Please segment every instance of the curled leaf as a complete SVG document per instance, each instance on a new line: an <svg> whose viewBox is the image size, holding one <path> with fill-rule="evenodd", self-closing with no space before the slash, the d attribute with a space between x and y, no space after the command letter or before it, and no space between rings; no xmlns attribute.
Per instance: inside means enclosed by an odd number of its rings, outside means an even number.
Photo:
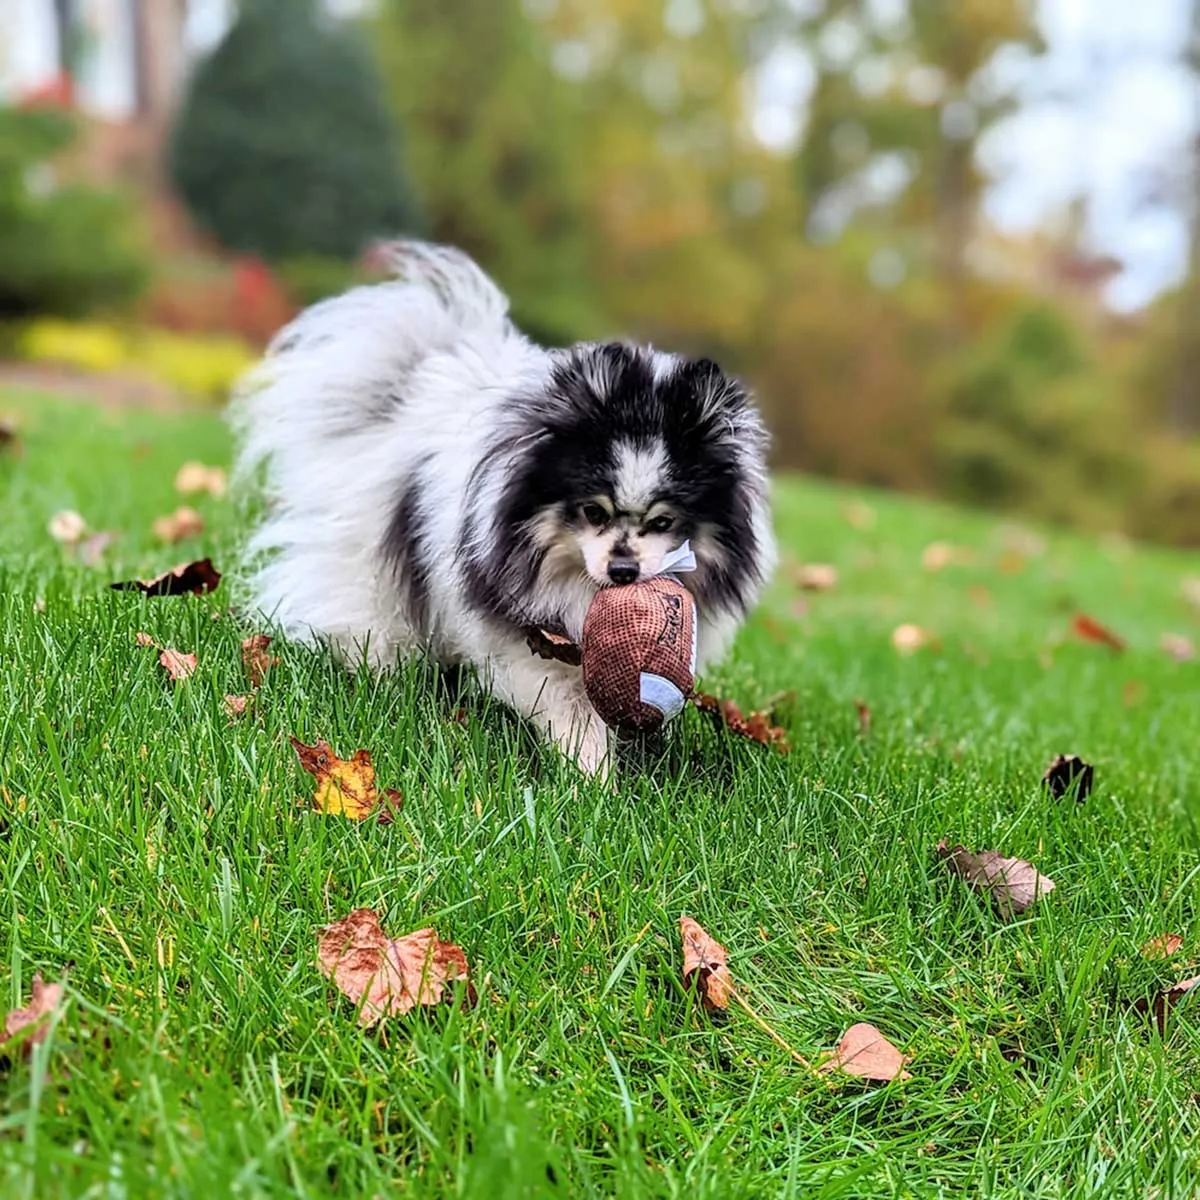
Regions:
<svg viewBox="0 0 1200 1200"><path fill-rule="evenodd" d="M953 874L963 879L972 889L989 896L1002 916L1008 917L1024 912L1037 900L1055 889L1054 880L1042 875L1027 860L1005 857L994 851L971 852L961 845L951 847L943 840L937 844L937 853Z"/></svg>
<svg viewBox="0 0 1200 1200"><path fill-rule="evenodd" d="M381 804L375 781L375 771L370 752L360 748L349 761L340 759L328 743L321 739L312 747L291 736L290 741L298 756L302 767L317 780L313 801L315 810L326 814L343 815L354 820L363 820L372 815ZM400 793L391 788L384 792L385 802L378 816L379 823L389 823L402 803Z"/></svg>
<svg viewBox="0 0 1200 1200"><path fill-rule="evenodd" d="M182 505L172 513L158 518L153 522L152 531L155 537L160 541L171 544L193 537L199 536L204 531L204 521L200 514L190 507Z"/></svg>
<svg viewBox="0 0 1200 1200"><path fill-rule="evenodd" d="M556 661L573 666L580 666L582 662L582 648L565 636L540 628L531 628L526 631L526 641L532 654L547 660Z"/></svg>
<svg viewBox="0 0 1200 1200"><path fill-rule="evenodd" d="M1166 1036L1168 1019L1177 1005L1193 993L1200 995L1200 975L1182 981L1162 990L1153 997L1140 999L1134 1005L1135 1011L1152 1017L1161 1036Z"/></svg>
<svg viewBox="0 0 1200 1200"><path fill-rule="evenodd" d="M1078 756L1058 754L1050 763L1043 776L1043 784L1055 799L1060 799L1073 792L1077 801L1082 802L1091 794L1094 781L1094 768Z"/></svg>
<svg viewBox="0 0 1200 1200"><path fill-rule="evenodd" d="M1171 957L1181 949L1184 943L1182 936L1172 933L1164 933L1148 940L1141 948L1140 954L1147 959L1165 959Z"/></svg>
<svg viewBox="0 0 1200 1200"><path fill-rule="evenodd" d="M35 1027L23 1040L23 1047L28 1054L29 1048L44 1041L48 1033L52 1014L61 1006L64 988L62 983L45 984L40 973L35 973L32 982L30 1005L11 1011L7 1016L5 1024L5 1040L10 1041L24 1030Z"/></svg>
<svg viewBox="0 0 1200 1200"><path fill-rule="evenodd" d="M110 584L110 589L138 591L149 596L177 596L187 594L206 594L216 590L222 575L215 569L210 557L178 566L150 580L135 579Z"/></svg>
<svg viewBox="0 0 1200 1200"><path fill-rule="evenodd" d="M691 699L696 708L710 716L718 728L722 728L765 746L773 746L781 753L787 753L790 749L785 730L774 724L770 713L766 711L755 711L746 716L733 700L722 700L710 694L697 693Z"/></svg>
<svg viewBox="0 0 1200 1200"><path fill-rule="evenodd" d="M378 915L372 909L360 908L319 931L318 964L323 974L332 979L340 991L359 1007L359 1024L368 1029L386 1016L402 1016L418 1005L433 1006L449 998L448 985L460 979L466 984L469 1003L475 1001L466 958L460 946L440 941L433 927L421 929L397 939L389 939L383 932Z"/></svg>
<svg viewBox="0 0 1200 1200"><path fill-rule="evenodd" d="M842 1037L834 1054L818 1068L824 1072L836 1070L877 1082L887 1082L897 1078L908 1079L912 1076L903 1068L908 1059L870 1023L857 1023L849 1028Z"/></svg>
<svg viewBox="0 0 1200 1200"><path fill-rule="evenodd" d="M198 462L187 462L180 467L174 480L176 490L183 494L207 493L218 498L224 495L226 490L226 474L221 468L208 466Z"/></svg>
<svg viewBox="0 0 1200 1200"><path fill-rule="evenodd" d="M272 641L271 637L261 634L255 634L243 640L241 644L243 664L251 687L257 689L261 684L268 670L281 662L278 657L270 654L268 649Z"/></svg>
<svg viewBox="0 0 1200 1200"><path fill-rule="evenodd" d="M804 591L821 592L831 590L837 586L839 579L839 573L834 565L823 563L802 564L797 571L796 580L799 587Z"/></svg>
<svg viewBox="0 0 1200 1200"><path fill-rule="evenodd" d="M1088 615L1080 613L1073 618L1072 629L1076 636L1085 641L1106 646L1116 652L1123 652L1126 648L1126 642L1114 632Z"/></svg>
<svg viewBox="0 0 1200 1200"><path fill-rule="evenodd" d="M683 979L686 986L695 985L706 1010L727 1009L733 989L733 980L727 966L727 949L714 939L693 919L685 915L679 918L683 950Z"/></svg>

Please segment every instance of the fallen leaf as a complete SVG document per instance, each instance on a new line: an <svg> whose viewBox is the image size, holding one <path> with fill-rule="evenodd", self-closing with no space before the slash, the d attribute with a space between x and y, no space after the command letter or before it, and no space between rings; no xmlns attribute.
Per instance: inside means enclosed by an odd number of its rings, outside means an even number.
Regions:
<svg viewBox="0 0 1200 1200"><path fill-rule="evenodd" d="M115 590L134 590L150 596L177 596L187 594L206 594L216 590L222 576L214 567L210 558L200 560L180 565L150 580L137 579L112 583L109 587Z"/></svg>
<svg viewBox="0 0 1200 1200"><path fill-rule="evenodd" d="M1164 989L1149 999L1144 998L1134 1002L1135 1011L1152 1016L1160 1034L1165 1037L1167 1029L1168 1018L1171 1011L1184 997L1200 986L1200 976L1195 976Z"/></svg>
<svg viewBox="0 0 1200 1200"><path fill-rule="evenodd" d="M247 709L250 697L244 695L224 694L223 703L226 714L230 719L234 720L244 715Z"/></svg>
<svg viewBox="0 0 1200 1200"><path fill-rule="evenodd" d="M894 629L891 639L893 646L897 652L903 655L910 655L928 646L935 646L937 639L931 632L915 624L903 624Z"/></svg>
<svg viewBox="0 0 1200 1200"><path fill-rule="evenodd" d="M836 587L839 581L839 575L837 570L833 565L824 563L810 563L799 566L796 575L796 582L802 590L814 592L821 592L830 590Z"/></svg>
<svg viewBox="0 0 1200 1200"><path fill-rule="evenodd" d="M1060 799L1073 791L1077 801L1081 802L1087 799L1092 790L1094 781L1094 768L1078 756L1059 754L1048 764L1041 781L1055 799Z"/></svg>
<svg viewBox="0 0 1200 1200"><path fill-rule="evenodd" d="M68 545L74 545L80 541L86 533L87 525L86 521L79 513L69 510L64 510L54 514L47 525L50 536L57 542Z"/></svg>
<svg viewBox="0 0 1200 1200"><path fill-rule="evenodd" d="M842 512L845 519L852 527L861 530L868 530L874 527L876 523L876 515L874 510L864 502L854 501L843 506Z"/></svg>
<svg viewBox="0 0 1200 1200"><path fill-rule="evenodd" d="M911 1074L903 1069L908 1060L876 1027L867 1023L858 1023L851 1026L842 1037L834 1054L821 1065L819 1070L826 1072L837 1070L876 1082L888 1082L898 1077L904 1080L911 1078Z"/></svg>
<svg viewBox="0 0 1200 1200"><path fill-rule="evenodd" d="M854 704L857 713L860 737L866 737L870 734L872 716L871 711L866 702L860 699L855 699Z"/></svg>
<svg viewBox="0 0 1200 1200"><path fill-rule="evenodd" d="M32 981L30 1006L12 1011L7 1015L5 1026L6 1041L10 1041L22 1031L33 1026L37 1026L23 1041L23 1048L27 1054L32 1045L43 1043L49 1031L51 1015L61 1006L64 988L62 983L45 984L40 973L35 973Z"/></svg>
<svg viewBox="0 0 1200 1200"><path fill-rule="evenodd" d="M261 684L268 670L280 662L279 657L269 654L268 649L272 641L272 637L262 634L254 634L243 640L241 644L243 664L251 687L256 690Z"/></svg>
<svg viewBox="0 0 1200 1200"><path fill-rule="evenodd" d="M786 739L786 731L772 723L770 712L757 711L745 716L733 700L722 700L708 694L698 693L691 698L696 708L710 716L718 728L725 728L738 735L768 746L773 746L781 753L789 752L790 746Z"/></svg>
<svg viewBox="0 0 1200 1200"><path fill-rule="evenodd" d="M1117 634L1086 614L1080 613L1075 615L1072 622L1072 630L1079 639L1096 644L1104 645L1117 652L1123 652L1126 648L1126 643Z"/></svg>
<svg viewBox="0 0 1200 1200"><path fill-rule="evenodd" d="M1025 570L1026 564L1026 557L1019 549L1009 548L1002 553L997 562L997 567L1001 574L1010 575L1019 574Z"/></svg>
<svg viewBox="0 0 1200 1200"><path fill-rule="evenodd" d="M447 986L460 978L466 985L469 1003L475 1003L465 954L459 946L440 941L433 927L422 929L397 939L386 938L377 915L372 909L362 908L321 929L318 944L318 964L323 974L333 980L338 989L359 1007L359 1025L368 1029L387 1016L402 1016L418 1005L433 1006L449 998Z"/></svg>
<svg viewBox="0 0 1200 1200"><path fill-rule="evenodd" d="M979 607L989 607L995 602L992 594L987 587L981 584L974 584L968 590L968 596L972 603Z"/></svg>
<svg viewBox="0 0 1200 1200"><path fill-rule="evenodd" d="M218 498L224 496L226 489L226 474L220 467L207 466L198 462L187 462L179 468L174 482L176 490L183 494L192 494L207 493Z"/></svg>
<svg viewBox="0 0 1200 1200"><path fill-rule="evenodd" d="M382 824L389 823L402 803L401 793L388 788L384 794L386 802L381 808L375 780L375 771L370 752L360 748L349 761L338 758L329 744L321 739L312 747L291 736L290 741L297 753L303 769L315 777L317 784L313 799L315 809L326 814L340 814L354 820L364 820L379 808L378 820Z"/></svg>
<svg viewBox="0 0 1200 1200"><path fill-rule="evenodd" d="M156 641L149 634L142 632L136 632L135 639L137 645L143 647L157 646Z"/></svg>
<svg viewBox="0 0 1200 1200"><path fill-rule="evenodd" d="M727 949L714 939L693 919L685 915L680 917L680 927L683 951L683 979L685 986L692 986L693 980L706 1010L727 1009L734 987L732 977L727 968Z"/></svg>
<svg viewBox="0 0 1200 1200"><path fill-rule="evenodd" d="M191 507L181 506L171 514L158 518L153 522L152 531L155 537L164 543L173 544L188 538L198 536L204 531L204 522L202 516Z"/></svg>
<svg viewBox="0 0 1200 1200"><path fill-rule="evenodd" d="M106 530L92 534L82 539L76 547L76 553L79 561L89 568L97 566L111 545L117 541L120 535L113 531Z"/></svg>
<svg viewBox="0 0 1200 1200"><path fill-rule="evenodd" d="M949 847L943 839L937 846L937 853L946 863L951 872L957 875L976 891L990 896L1002 916L1008 917L1024 912L1037 900L1055 889L1054 880L1040 874L1031 864L1021 859L1004 857L995 851L970 852L960 845Z"/></svg>
<svg viewBox="0 0 1200 1200"><path fill-rule="evenodd" d="M540 628L531 628L526 631L526 641L532 654L547 660L557 661L573 666L580 666L582 662L582 648L565 636Z"/></svg>
<svg viewBox="0 0 1200 1200"><path fill-rule="evenodd" d="M1172 933L1165 933L1149 939L1141 948L1140 954L1144 957L1150 959L1163 959L1171 957L1181 949L1184 943L1182 936Z"/></svg>
<svg viewBox="0 0 1200 1200"><path fill-rule="evenodd" d="M0 418L0 450L14 452L18 452L20 448L20 441L17 427L14 421L6 418Z"/></svg>
<svg viewBox="0 0 1200 1200"><path fill-rule="evenodd" d="M162 649L158 660L173 681L178 682L186 680L197 668L197 659L194 654L181 652L169 647Z"/></svg>
<svg viewBox="0 0 1200 1200"><path fill-rule="evenodd" d="M450 717L450 721L463 727L468 727L470 722L468 710L464 707L460 706L451 713Z"/></svg>
<svg viewBox="0 0 1200 1200"><path fill-rule="evenodd" d="M921 562L923 569L931 573L937 573L951 565L968 563L972 557L971 551L947 542L937 541L927 546L922 553Z"/></svg>
<svg viewBox="0 0 1200 1200"><path fill-rule="evenodd" d="M1194 577L1183 580L1181 586L1181 593L1185 601L1198 610L1200 610L1200 577Z"/></svg>
<svg viewBox="0 0 1200 1200"><path fill-rule="evenodd" d="M1186 636L1172 633L1164 633L1160 639L1160 645L1163 651L1178 663L1192 662L1196 655L1196 650L1194 642Z"/></svg>

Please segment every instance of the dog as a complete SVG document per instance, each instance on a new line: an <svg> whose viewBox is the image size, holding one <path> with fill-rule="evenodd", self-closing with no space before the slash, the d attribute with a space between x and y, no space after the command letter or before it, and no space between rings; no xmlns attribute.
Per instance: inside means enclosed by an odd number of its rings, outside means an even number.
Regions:
<svg viewBox="0 0 1200 1200"><path fill-rule="evenodd" d="M524 716L588 774L609 770L609 734L587 701L579 668L532 655L526 637L535 628L577 639L596 590L655 576L668 553L689 541L698 567L682 579L697 601L699 669L723 656L775 564L766 468L767 432L745 388L708 359L692 359L621 341L541 349L513 327L504 293L467 255L453 248L403 240L385 248L396 277L316 303L281 330L230 406L239 449L235 478L263 481L266 502L249 544L248 586L255 607L295 640L328 644L343 659L385 668L415 653L474 668L489 691Z"/></svg>

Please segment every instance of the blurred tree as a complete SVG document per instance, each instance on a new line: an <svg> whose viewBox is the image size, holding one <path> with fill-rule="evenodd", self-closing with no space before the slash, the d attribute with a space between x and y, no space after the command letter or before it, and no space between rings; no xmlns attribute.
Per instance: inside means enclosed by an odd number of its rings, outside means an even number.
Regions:
<svg viewBox="0 0 1200 1200"><path fill-rule="evenodd" d="M255 253L271 261L306 254L352 259L369 239L414 228L415 208L399 163L397 131L384 104L377 74L354 29L320 14L312 0L243 0L236 23L210 56L199 65L175 126L170 159L173 180L198 221L229 249Z"/></svg>
<svg viewBox="0 0 1200 1200"><path fill-rule="evenodd" d="M0 108L0 320L23 318L44 313L75 317L97 310L117 310L131 303L141 291L148 273L144 247L138 236L135 210L120 196L87 186L61 184L50 164L73 142L77 128L67 114L51 110L22 111Z"/></svg>
<svg viewBox="0 0 1200 1200"><path fill-rule="evenodd" d="M394 109L406 130L406 158L428 220L429 236L468 250L496 276L513 298L517 319L543 342L562 342L603 327L588 278L587 253L595 237L587 226L582 177L575 166L587 147L578 146L576 124L583 98L551 69L549 47L539 27L527 17L521 0L381 0L376 18L377 44Z"/></svg>

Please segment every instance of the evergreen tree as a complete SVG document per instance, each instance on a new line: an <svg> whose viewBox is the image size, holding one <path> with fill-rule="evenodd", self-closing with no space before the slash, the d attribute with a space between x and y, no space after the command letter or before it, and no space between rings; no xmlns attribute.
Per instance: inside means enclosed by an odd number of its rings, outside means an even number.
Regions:
<svg viewBox="0 0 1200 1200"><path fill-rule="evenodd" d="M243 0L239 18L212 54L199 66L175 127L170 169L176 186L197 220L227 248L258 254L269 260L315 255L352 259L371 237L411 230L415 224L414 206L400 166L397 131L382 100L378 76L354 29L318 13L312 0Z"/></svg>

